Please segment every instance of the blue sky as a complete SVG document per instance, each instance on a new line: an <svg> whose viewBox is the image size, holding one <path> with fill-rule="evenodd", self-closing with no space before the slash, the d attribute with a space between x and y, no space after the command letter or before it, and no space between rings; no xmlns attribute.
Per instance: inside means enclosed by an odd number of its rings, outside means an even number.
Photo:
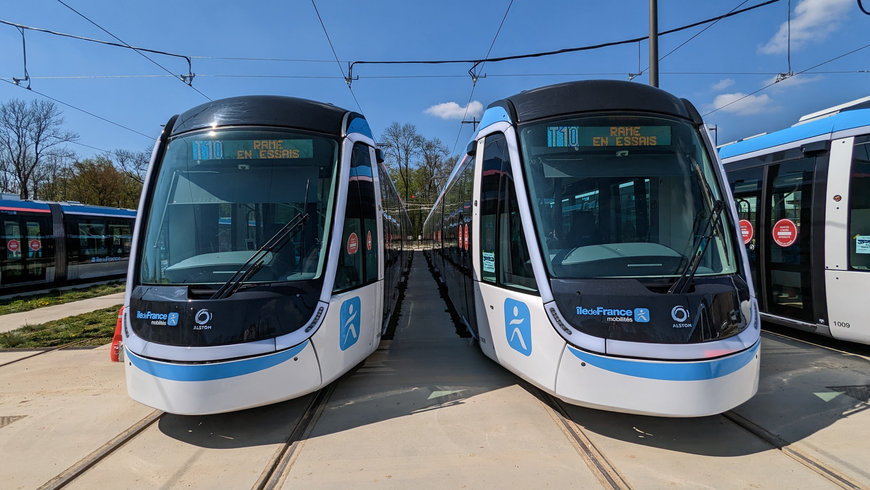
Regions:
<svg viewBox="0 0 870 490"><path fill-rule="evenodd" d="M279 94L313 99L360 111L347 86L310 0L230 2L180 1L63 0L72 7L129 44L193 57L194 90L135 52L36 32L26 32L27 66L32 89L121 125L128 130L61 104L66 128L79 133L79 144L70 147L84 158L102 149L149 150L168 117L212 99L249 94ZM793 124L800 115L870 95L870 17L861 13L855 0L791 0L791 71L799 72L864 46L858 51L781 82L723 108L716 109L774 82L777 73L789 71L785 24L789 11L788 0L723 20L698 35L705 25L659 38L660 56L686 43L660 62L660 87L693 102L709 124L719 126L719 143ZM493 57L559 49L644 36L648 31L648 0L591 1L587 0L511 0L418 2L390 0L351 2L317 0L316 4L344 70L350 60L475 59ZM352 89L377 138L391 122L413 123L426 138L438 137L458 153L472 135L471 126L458 123L470 98L469 118L493 101L526 89L572 80L600 78L624 79L648 65L647 42L592 51L483 65L480 81L474 87L466 65L356 65ZM0 12L1 20L104 40L114 39L57 0L9 1ZM666 30L763 2L659 0L659 30ZM20 31L0 24L0 78L7 81L24 76ZM0 83L0 101L41 97L8 83ZM187 62L178 58L148 55L175 75L187 74ZM265 58L269 61L231 60L226 58ZM634 81L648 83L646 72Z"/></svg>

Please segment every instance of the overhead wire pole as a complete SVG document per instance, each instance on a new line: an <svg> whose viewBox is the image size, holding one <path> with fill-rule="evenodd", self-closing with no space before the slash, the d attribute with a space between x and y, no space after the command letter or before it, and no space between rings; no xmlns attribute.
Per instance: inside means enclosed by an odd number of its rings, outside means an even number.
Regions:
<svg viewBox="0 0 870 490"><path fill-rule="evenodd" d="M649 84L654 87L659 87L658 64L658 43L657 0L649 0Z"/></svg>

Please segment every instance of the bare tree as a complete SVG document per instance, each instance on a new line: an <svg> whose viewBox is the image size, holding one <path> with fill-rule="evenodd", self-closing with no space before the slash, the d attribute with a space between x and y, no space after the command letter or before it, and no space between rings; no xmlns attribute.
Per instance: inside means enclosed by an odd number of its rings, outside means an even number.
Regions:
<svg viewBox="0 0 870 490"><path fill-rule="evenodd" d="M31 198L36 199L40 199L59 200L56 196L58 192L57 185L66 174L69 167L76 157L75 153L65 148L64 147L45 155L44 161L34 170L31 180L31 185L32 191Z"/></svg>
<svg viewBox="0 0 870 490"><path fill-rule="evenodd" d="M404 199L407 204L411 182L411 174L410 169L412 165L416 167L417 163L411 161L419 155L423 138L418 134L415 125L407 123L401 125L394 121L384 132L379 143L386 157L387 163L394 162L398 168L400 192L404 191Z"/></svg>
<svg viewBox="0 0 870 490"><path fill-rule="evenodd" d="M116 149L112 154L114 163L126 175L140 184L144 183L144 179L150 162L150 152L146 151L133 151L122 149Z"/></svg>
<svg viewBox="0 0 870 490"><path fill-rule="evenodd" d="M420 152L422 159L421 169L424 171L424 179L422 191L428 200L434 200L438 193L445 183L455 163L455 159L448 157L449 151L445 144L437 137L433 139L428 139L422 138Z"/></svg>
<svg viewBox="0 0 870 490"><path fill-rule="evenodd" d="M62 129L63 119L59 110L53 102L47 101L32 100L29 104L21 100L14 99L0 105L0 161L11 177L9 187L16 186L22 200L31 198L32 183L34 175L49 156L58 154L66 149L62 145L76 140L78 136L74 133Z"/></svg>

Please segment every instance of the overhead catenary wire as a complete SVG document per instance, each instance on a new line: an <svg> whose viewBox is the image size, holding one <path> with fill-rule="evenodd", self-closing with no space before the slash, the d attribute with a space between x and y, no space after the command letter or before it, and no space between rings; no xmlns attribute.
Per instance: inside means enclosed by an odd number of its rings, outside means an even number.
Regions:
<svg viewBox="0 0 870 490"><path fill-rule="evenodd" d="M778 76L777 79L752 92L713 109L702 116L705 117L720 110L737 103L773 86L783 81ZM862 46L839 55L800 71L793 74L793 76L798 76L805 73L812 72L814 69L870 47L870 43L869 43Z"/></svg>
<svg viewBox="0 0 870 490"><path fill-rule="evenodd" d="M364 64L382 64L386 65L397 64L472 64L472 70L482 63L492 63L512 60L527 59L600 49L634 43L648 39L648 35L633 38L575 47L539 52L505 56L499 57L479 59L422 60L359 60L351 62L347 76L352 77L353 66ZM659 33L660 37L678 32L726 18L735 16L769 5L779 2L781 0L767 0L767 1L748 7L664 31Z"/></svg>
<svg viewBox="0 0 870 490"><path fill-rule="evenodd" d="M191 77L190 83L186 83L183 77L179 78L174 73L153 59L148 56L140 50L132 46L85 15L69 5L62 0L57 0L58 2L66 7L73 12L89 22L127 47L134 50L135 52L183 83L184 83L204 97L209 101L213 100L200 90L192 85L192 79L193 75L190 69L188 76Z"/></svg>
<svg viewBox="0 0 870 490"><path fill-rule="evenodd" d="M475 67L474 66L468 71L472 78L472 85L468 99L460 122L459 129L450 154L454 154L460 137L461 135L464 122L467 116L469 107L473 99L474 92L476 88L476 84L479 78L479 73L474 72ZM510 0L496 32L484 58L488 58L491 53L497 39L513 4L513 0ZM483 65L481 64L481 71Z"/></svg>
<svg viewBox="0 0 870 490"><path fill-rule="evenodd" d="M340 61L335 49L316 4L315 0L311 0L312 5L334 56L335 60L344 79L348 81L348 75L346 75ZM361 114L364 114L364 112L349 82L347 82L348 88Z"/></svg>
<svg viewBox="0 0 870 490"><path fill-rule="evenodd" d="M594 77L623 76L624 72L529 72L525 73L488 73L486 78L522 78L545 77ZM220 73L198 73L196 77L207 78L293 79L319 79L344 80L343 76L333 75L242 74ZM163 74L106 74L104 75L55 75L35 76L29 77L34 80L79 80L168 78L174 76ZM776 71L660 71L661 75L678 76L771 76L781 73ZM435 79L468 79L468 74L418 75L400 74L398 75L380 75L366 76L366 79L381 80ZM870 73L870 69L855 69L851 70L813 71L814 74L863 74ZM13 78L7 76L0 79L8 79Z"/></svg>
<svg viewBox="0 0 870 490"><path fill-rule="evenodd" d="M659 61L663 60L702 34L706 31L714 26L721 20L725 18L724 16L722 19L718 19L709 23L708 25L671 50L667 53L659 58ZM735 11L747 3L750 0L743 0L743 1L727 13L735 12ZM641 69L637 75L641 75L647 71L650 68L648 67Z"/></svg>
<svg viewBox="0 0 870 490"><path fill-rule="evenodd" d="M1 80L11 85L36 94L62 105L91 116L118 127L149 139L152 140L156 137L143 132L139 131L86 110L69 103L63 101L34 89L30 88L22 87L6 79L0 79Z"/></svg>
<svg viewBox="0 0 870 490"><path fill-rule="evenodd" d="M164 55L172 57L184 58L188 64L188 86L192 80L193 74L192 71L192 62L189 56L170 52L141 47L134 46L113 42L90 38L51 30L37 27L29 26L1 19L0 23L21 29L44 33L73 39L111 46Z"/></svg>

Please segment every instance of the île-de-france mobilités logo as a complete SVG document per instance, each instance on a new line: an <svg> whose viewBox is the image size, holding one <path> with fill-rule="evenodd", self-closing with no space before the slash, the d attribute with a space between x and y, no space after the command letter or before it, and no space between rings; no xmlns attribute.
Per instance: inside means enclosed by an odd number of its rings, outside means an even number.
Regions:
<svg viewBox="0 0 870 490"><path fill-rule="evenodd" d="M505 325L507 339L510 346L515 350L526 356L530 356L532 349L531 324L530 312L527 305L519 301L508 298L504 302Z"/></svg>
<svg viewBox="0 0 870 490"><path fill-rule="evenodd" d="M361 302L359 296L345 300L342 304L340 310L340 347L342 351L346 350L355 344L359 338L360 334L361 316Z"/></svg>

